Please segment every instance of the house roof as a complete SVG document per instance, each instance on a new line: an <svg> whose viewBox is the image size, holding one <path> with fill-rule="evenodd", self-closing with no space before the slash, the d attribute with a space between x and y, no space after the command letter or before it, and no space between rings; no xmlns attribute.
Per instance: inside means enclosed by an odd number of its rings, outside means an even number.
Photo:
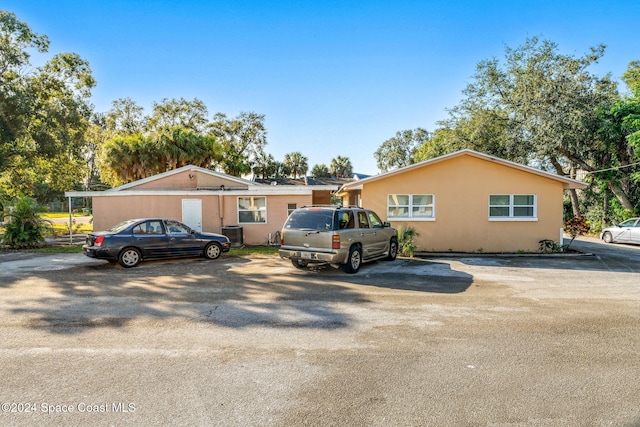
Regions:
<svg viewBox="0 0 640 427"><path fill-rule="evenodd" d="M191 165L183 167L155 175L102 191L71 191L65 192L65 197L88 197L117 196L125 194L129 196L142 195L168 195L199 196L207 194L243 195L249 193L257 195L294 195L311 194L315 190L336 191L343 182L319 182L312 185L303 185L292 183L292 185L274 185L251 181L204 168ZM142 185L177 174L186 172L186 171L202 173L236 183L242 188L219 187L213 188L145 188L135 188Z"/></svg>
<svg viewBox="0 0 640 427"><path fill-rule="evenodd" d="M198 172L225 179L245 186L255 185L256 183L230 175L213 171L209 169L191 165L187 165L176 169L138 180L107 190L105 192L116 192L124 190L161 179L187 171ZM263 184L256 184L261 185Z"/></svg>
<svg viewBox="0 0 640 427"><path fill-rule="evenodd" d="M268 178L264 179L260 178L256 178L254 182L267 185L298 185L321 186L334 186L337 188L347 183L353 182L355 178L333 178L335 177L323 178L303 177L301 178Z"/></svg>
<svg viewBox="0 0 640 427"><path fill-rule="evenodd" d="M345 184L340 188L339 193L350 190L361 189L364 184L387 178L399 174L449 160L457 157L466 156L470 156L498 164L557 181L563 183L564 189L576 189L585 188L589 185L583 182L517 163L468 149L464 149L453 153L430 159L384 173L359 180L355 182Z"/></svg>

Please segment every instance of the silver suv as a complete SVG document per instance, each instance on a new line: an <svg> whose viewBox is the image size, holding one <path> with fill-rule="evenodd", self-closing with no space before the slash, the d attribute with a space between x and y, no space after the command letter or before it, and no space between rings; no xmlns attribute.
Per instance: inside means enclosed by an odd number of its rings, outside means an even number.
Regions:
<svg viewBox="0 0 640 427"><path fill-rule="evenodd" d="M397 230L387 222L383 222L375 212L363 208L332 206L311 206L298 209L291 213L282 229L279 254L283 258L290 259L295 267L304 268L311 264L329 264L333 266L341 266L346 273L357 273L362 263L382 259L394 260L398 252Z"/></svg>

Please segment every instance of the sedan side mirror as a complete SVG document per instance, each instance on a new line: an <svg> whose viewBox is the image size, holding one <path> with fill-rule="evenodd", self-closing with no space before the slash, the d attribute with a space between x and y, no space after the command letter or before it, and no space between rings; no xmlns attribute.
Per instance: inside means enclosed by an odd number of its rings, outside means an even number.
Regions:
<svg viewBox="0 0 640 427"><path fill-rule="evenodd" d="M391 226L390 222L385 221L383 224L384 227L391 227Z"/></svg>

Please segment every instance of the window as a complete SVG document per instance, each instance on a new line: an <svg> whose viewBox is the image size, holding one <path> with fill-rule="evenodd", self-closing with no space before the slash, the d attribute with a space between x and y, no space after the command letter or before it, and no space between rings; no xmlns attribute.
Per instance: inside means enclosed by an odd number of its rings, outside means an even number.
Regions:
<svg viewBox="0 0 640 427"><path fill-rule="evenodd" d="M351 229L355 228L355 224L353 212L351 211L345 211L343 212L339 212L337 213L338 217L338 221L339 229Z"/></svg>
<svg viewBox="0 0 640 427"><path fill-rule="evenodd" d="M360 211L358 212L357 212L359 227L360 228L370 228L369 225L366 212Z"/></svg>
<svg viewBox="0 0 640 427"><path fill-rule="evenodd" d="M434 202L435 196L426 194L390 194L388 197L388 203L387 218L392 219L435 219L435 206Z"/></svg>
<svg viewBox="0 0 640 427"><path fill-rule="evenodd" d="M171 234L175 233L180 234L180 233L189 234L190 230L183 224L174 220L168 220L164 222L167 228L167 232Z"/></svg>
<svg viewBox="0 0 640 427"><path fill-rule="evenodd" d="M498 220L503 219L536 219L537 215L537 201L535 195L512 195L490 195L489 200L489 218Z"/></svg>
<svg viewBox="0 0 640 427"><path fill-rule="evenodd" d="M163 232L162 226L160 221L147 221L140 224L133 228L133 234L162 234Z"/></svg>
<svg viewBox="0 0 640 427"><path fill-rule="evenodd" d="M370 223L372 228L383 228L383 224L379 217L373 212L369 210L368 215L369 219L369 223Z"/></svg>
<svg viewBox="0 0 640 427"><path fill-rule="evenodd" d="M266 223L266 197L252 196L254 197L238 197L238 223Z"/></svg>
<svg viewBox="0 0 640 427"><path fill-rule="evenodd" d="M297 203L291 203L287 204L287 217L295 210L297 209Z"/></svg>

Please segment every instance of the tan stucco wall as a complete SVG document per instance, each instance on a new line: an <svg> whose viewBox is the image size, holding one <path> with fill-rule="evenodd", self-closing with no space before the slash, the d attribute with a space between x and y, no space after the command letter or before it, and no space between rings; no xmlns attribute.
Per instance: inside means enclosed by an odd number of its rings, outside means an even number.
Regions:
<svg viewBox="0 0 640 427"><path fill-rule="evenodd" d="M220 196L214 194L197 197L193 196L167 195L149 195L93 197L93 224L94 230L103 230L127 219L146 217L161 217L182 220L182 199L202 199L202 231L221 233L223 226L239 225L243 227L244 243L250 245L268 244L269 232L275 239L275 232L281 230L287 217L287 206L291 203L296 203L298 207L311 204L312 195L267 195L267 224L239 224L237 212L238 195L228 195Z"/></svg>
<svg viewBox="0 0 640 427"><path fill-rule="evenodd" d="M471 156L460 156L364 184L362 192L362 206L373 210L387 220L387 194L435 194L435 221L390 221L394 227L414 227L420 235L415 240L418 250L444 252L450 251L473 252L514 252L519 251L536 252L539 248L539 241L543 239L558 241L563 223L563 184L558 181ZM537 198L537 221L489 221L488 215L489 194L535 194Z"/></svg>
<svg viewBox="0 0 640 427"><path fill-rule="evenodd" d="M184 189L184 190L200 188L218 188L223 185L227 188L247 188L248 186L244 184L205 173L197 171L185 171L160 178L131 187L131 189Z"/></svg>
<svg viewBox="0 0 640 427"><path fill-rule="evenodd" d="M121 221L134 218L153 217L158 217L182 220L182 199L202 199L202 225L203 231L220 232L221 227L219 215L217 195L203 197L160 195L136 195L134 196L93 197L93 224L94 230L103 230L116 224Z"/></svg>
<svg viewBox="0 0 640 427"><path fill-rule="evenodd" d="M243 227L244 239L244 243L248 245L262 245L268 243L270 233L275 240L275 233L281 230L287 218L287 210L288 204L296 203L298 207L311 204L312 199L312 195L271 195L267 196L267 222L264 224L239 224L238 219L237 207L239 196L225 196L224 205L224 226L238 225Z"/></svg>

